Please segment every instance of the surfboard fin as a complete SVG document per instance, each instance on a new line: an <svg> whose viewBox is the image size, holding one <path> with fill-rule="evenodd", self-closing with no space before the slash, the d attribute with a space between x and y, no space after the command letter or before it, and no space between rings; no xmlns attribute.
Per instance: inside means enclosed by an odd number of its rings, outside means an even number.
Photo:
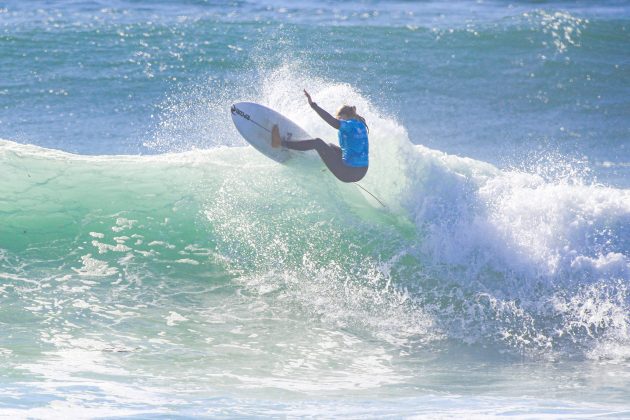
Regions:
<svg viewBox="0 0 630 420"><path fill-rule="evenodd" d="M271 145L273 148L277 148L281 147L282 143L282 141L280 136L279 129L277 125L274 125L271 132L272 136Z"/></svg>

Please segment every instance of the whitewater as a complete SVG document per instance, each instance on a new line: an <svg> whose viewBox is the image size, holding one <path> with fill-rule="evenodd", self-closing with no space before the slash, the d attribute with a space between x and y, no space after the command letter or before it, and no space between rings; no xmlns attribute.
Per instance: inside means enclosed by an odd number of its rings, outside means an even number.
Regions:
<svg viewBox="0 0 630 420"><path fill-rule="evenodd" d="M480 129L477 108L460 112L481 99L469 90L449 107L439 91L441 58L426 70L427 85L408 71L404 53L396 56L409 93L384 87L388 99L373 93L384 84L333 72L307 66L296 51L313 40L298 25L324 25L324 32L359 31L367 18L386 43L402 43L408 36L453 37L432 53L451 56L486 43L504 57L498 38L519 47L521 36L545 39L543 73L588 50L591 38L605 44L607 31L600 29L618 9L555 11L555 2L533 11L524 3L507 12L497 5L478 6L475 27L457 20L430 30L433 21L419 12L449 15L450 8L437 2L414 6L356 3L369 17L339 8L334 25L320 22L313 3L234 6L236 17L214 16L213 5L188 5L178 13L167 4L146 10L124 2L109 10L98 3L104 22L93 18L91 6L65 5L55 12L27 12L10 2L1 14L6 64L23 63L16 52L59 30L64 38L57 48L64 54L74 50L89 67L90 48L76 40L148 44L152 35L182 42L163 53L182 66L175 69L202 75L171 89L156 105L145 99L106 92L72 99L75 84L86 90L139 84L150 96L160 72L176 71L165 57L160 71L147 55L131 54L136 61L120 64L117 57L93 55L103 65L92 81L81 81L61 62L49 80L19 84L16 65L0 89L0 248L0 418L190 418L283 417L574 418L630 416L630 199L626 166L627 124L619 107L626 78L607 66L610 93L620 91L600 115L591 101L581 109L591 85L585 85L569 100L534 87L524 95L524 112L513 119L522 138L510 139L511 128L501 125L517 99L502 97L501 113ZM310 110L300 90L305 87L322 108L332 110L345 103L356 105L370 126L370 170L360 184L385 203L380 207L354 186L336 181L314 153L280 166L244 143L231 123L230 104L239 101L254 101L275 109L318 137L333 141L337 133ZM208 21L225 30L226 52L213 54L219 70L206 72L202 60L186 58L187 41L201 48L196 31L208 31ZM239 43L286 19L299 27L268 34L289 56L266 58L270 45L258 43L246 61L231 61L247 47ZM536 130L579 142L550 147L548 138L538 139ZM529 123L552 112L563 129ZM440 146L439 133L451 133L461 123L470 129ZM356 51L346 51L343 66L364 65ZM448 78L465 87L470 76L454 72ZM496 156L510 149L527 151L504 159ZM553 89L564 90L565 76L556 76ZM512 56L503 75L522 65ZM491 76L475 75L486 88L494 83ZM113 110L109 116L96 110L99 104ZM516 82L505 89L513 93L523 86ZM51 91L39 91L39 83L50 83ZM129 64L138 71L111 69ZM141 23L147 12L156 23ZM607 61L595 54L584 61ZM53 116L42 103L59 110ZM28 35L42 24L47 30ZM190 18L209 9L198 21Z"/></svg>

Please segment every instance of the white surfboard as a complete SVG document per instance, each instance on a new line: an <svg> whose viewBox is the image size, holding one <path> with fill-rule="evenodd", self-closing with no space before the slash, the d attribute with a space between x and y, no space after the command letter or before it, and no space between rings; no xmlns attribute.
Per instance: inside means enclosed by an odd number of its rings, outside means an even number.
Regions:
<svg viewBox="0 0 630 420"><path fill-rule="evenodd" d="M278 125L281 137L286 140L300 141L313 138L306 131L290 120L277 112L262 105L250 102L239 102L231 106L231 112L233 121L237 129L244 139L255 148L266 156L278 162L284 162L292 157L296 152L283 148L271 148L271 130L274 124Z"/></svg>

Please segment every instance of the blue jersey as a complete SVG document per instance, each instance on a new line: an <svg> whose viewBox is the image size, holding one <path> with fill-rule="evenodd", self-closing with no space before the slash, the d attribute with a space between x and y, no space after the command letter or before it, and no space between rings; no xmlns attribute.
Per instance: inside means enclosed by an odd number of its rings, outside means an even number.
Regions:
<svg viewBox="0 0 630 420"><path fill-rule="evenodd" d="M363 122L355 119L349 120L340 120L339 137L339 142L342 153L343 160L346 165L356 167L364 167L368 166L368 154L369 150L367 128Z"/></svg>

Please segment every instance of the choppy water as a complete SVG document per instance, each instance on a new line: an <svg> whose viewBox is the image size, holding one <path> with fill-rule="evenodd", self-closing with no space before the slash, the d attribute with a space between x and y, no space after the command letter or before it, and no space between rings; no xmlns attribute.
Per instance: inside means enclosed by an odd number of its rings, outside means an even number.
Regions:
<svg viewBox="0 0 630 420"><path fill-rule="evenodd" d="M627 2L524 2L512 5L499 2L230 2L8 2L0 3L0 303L0 415L8 417L281 417L285 416L404 417L629 417L630 411L630 8ZM333 140L335 135L306 105L301 89L308 88L320 105L332 111L342 103L355 104L371 128L371 168L362 185L378 196L388 209L373 208L357 188L336 181L313 156L282 167L246 146L230 122L229 104L249 99L278 109L315 135Z"/></svg>

